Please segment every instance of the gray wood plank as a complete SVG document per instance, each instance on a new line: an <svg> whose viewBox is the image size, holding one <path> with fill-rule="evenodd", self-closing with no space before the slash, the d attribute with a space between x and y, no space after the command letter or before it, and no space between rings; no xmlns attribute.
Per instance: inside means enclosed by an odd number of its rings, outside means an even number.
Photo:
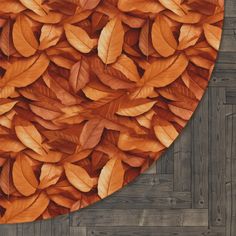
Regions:
<svg viewBox="0 0 236 236"><path fill-rule="evenodd" d="M209 111L209 134L210 132L209 138L210 144L212 148L210 148L209 158L211 163L209 167L210 183L210 193L211 203L209 207L210 213L210 219L211 225L216 226L220 226L225 225L225 163L225 116L225 105L224 107L225 99L225 90L222 88L210 88L209 93L209 100L210 104Z"/></svg>
<svg viewBox="0 0 236 236"><path fill-rule="evenodd" d="M192 188L193 208L208 208L208 161L209 144L206 138L209 134L208 119L209 114L208 113L208 94L205 95L201 104L198 108L193 118L192 135L193 135L192 150Z"/></svg>
<svg viewBox="0 0 236 236"><path fill-rule="evenodd" d="M187 127L182 132L182 133L177 139L174 144L174 191L191 191L191 146L192 140L191 129L192 123L191 120Z"/></svg>
<svg viewBox="0 0 236 236"><path fill-rule="evenodd" d="M143 190L146 193L145 196L134 195L132 192L130 192L124 196L122 195L122 191L113 195L108 197L107 199L100 202L92 205L89 209L128 209L132 207L132 209L144 209L142 208L151 209L167 209L171 208L172 209L191 208L192 202L192 197L190 192L165 192L161 197L159 193L158 195L156 190L153 194L153 190L146 191L144 187Z"/></svg>
<svg viewBox="0 0 236 236"><path fill-rule="evenodd" d="M226 236L231 236L232 212L232 152L233 124L233 118L232 109L233 109L232 105L227 105L226 110L227 110L226 121L226 169L226 217Z"/></svg>
<svg viewBox="0 0 236 236"><path fill-rule="evenodd" d="M160 209L156 210L152 209L144 209L140 210L134 209L105 209L101 210L93 209L88 208L77 213L71 213L71 226L77 226L79 225L84 227L93 226L131 226L194 226L201 226L203 227L208 225L208 209L182 209L174 210L176 209L168 210L164 210Z"/></svg>
<svg viewBox="0 0 236 236"><path fill-rule="evenodd" d="M227 88L226 91L226 104L229 104L236 105L236 88L234 88L230 87L232 88Z"/></svg>
<svg viewBox="0 0 236 236"><path fill-rule="evenodd" d="M157 168L157 173L160 174L173 174L174 172L174 145L171 145L171 146L163 155L157 162L156 164Z"/></svg>
<svg viewBox="0 0 236 236"><path fill-rule="evenodd" d="M70 236L87 236L87 231L86 227L70 227Z"/></svg>
<svg viewBox="0 0 236 236"><path fill-rule="evenodd" d="M1 225L0 228L0 235L9 236L17 236L17 225L13 224L15 225Z"/></svg>
<svg viewBox="0 0 236 236"><path fill-rule="evenodd" d="M70 219L68 213L67 215L63 215L55 218L55 219L52 220L52 234L50 235L55 236L69 236L70 234Z"/></svg>
<svg viewBox="0 0 236 236"><path fill-rule="evenodd" d="M17 227L17 236L32 235L34 235L35 229L35 223L27 223L23 224L18 224Z"/></svg>
<svg viewBox="0 0 236 236"><path fill-rule="evenodd" d="M87 232L87 236L99 236L103 235L110 236L207 236L224 236L224 234L225 228L221 227L220 227L209 229L206 227L112 227L106 226L108 227L88 227ZM70 235L73 236L75 235Z"/></svg>
<svg viewBox="0 0 236 236"><path fill-rule="evenodd" d="M236 235L236 106L233 106L232 123L232 151L231 155L232 159L231 166L231 179L232 183L231 190L231 204L232 208L231 213L231 229L230 227L231 236L232 236Z"/></svg>

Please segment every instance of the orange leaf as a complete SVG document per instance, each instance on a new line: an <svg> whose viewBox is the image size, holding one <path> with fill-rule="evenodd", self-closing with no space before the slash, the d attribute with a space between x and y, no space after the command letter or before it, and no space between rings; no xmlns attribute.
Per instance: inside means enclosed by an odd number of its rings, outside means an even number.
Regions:
<svg viewBox="0 0 236 236"><path fill-rule="evenodd" d="M67 24L64 26L66 35L68 41L74 48L83 53L89 53L97 44L97 40L95 39L91 39L85 30L77 26Z"/></svg>
<svg viewBox="0 0 236 236"><path fill-rule="evenodd" d="M30 197L12 200L7 208L5 213L3 217L0 220L1 223L14 223L31 222L37 219L44 212L47 207L49 203L49 199L45 193L41 192L40 194L36 194Z"/></svg>
<svg viewBox="0 0 236 236"><path fill-rule="evenodd" d="M39 189L43 189L48 187L57 183L59 179L60 178L63 171L63 168L54 164L47 164L47 163L43 165L41 169L40 179L40 183L38 187Z"/></svg>
<svg viewBox="0 0 236 236"><path fill-rule="evenodd" d="M103 29L100 36L98 43L98 55L102 60L105 64L109 64L114 63L121 54L124 40L124 30L121 21L119 17L115 17L107 23L107 24Z"/></svg>
<svg viewBox="0 0 236 236"><path fill-rule="evenodd" d="M152 39L153 45L157 52L161 55L165 57L166 57L170 56L174 54L177 48L177 44L176 39L175 39L170 27L164 17L158 16L155 21L152 28Z"/></svg>
<svg viewBox="0 0 236 236"><path fill-rule="evenodd" d="M98 182L98 195L102 198L104 198L118 190L123 186L124 176L125 171L124 170L122 163L120 159L114 159L116 158L109 160L103 168L99 177Z"/></svg>
<svg viewBox="0 0 236 236"><path fill-rule="evenodd" d="M26 59L22 59L14 61L8 69L3 77L0 81L0 87L7 86L20 87L24 87L29 85L36 81L44 72L47 68L49 64L49 60L45 54L40 54L42 55L36 55L32 57Z"/></svg>
<svg viewBox="0 0 236 236"><path fill-rule="evenodd" d="M215 26L208 24L204 24L203 28L204 30L205 36L207 40L207 41L215 50L219 50L220 45L220 41L222 33L222 29L216 26Z"/></svg>
<svg viewBox="0 0 236 236"><path fill-rule="evenodd" d="M26 155L21 154L20 153L14 163L13 168L13 181L16 188L21 194L25 196L29 196L35 193L38 186L38 181L36 178L31 166L30 165Z"/></svg>
<svg viewBox="0 0 236 236"><path fill-rule="evenodd" d="M38 131L33 124L28 121L22 119L18 117L16 117L15 120L15 131L17 136L22 143L27 147L31 149L37 153L41 155L45 155L46 153L42 145L43 139L41 135Z"/></svg>
<svg viewBox="0 0 236 236"><path fill-rule="evenodd" d="M25 7L31 10L37 14L41 16L45 16L47 14L45 10L42 5L42 1L40 0L30 0L32 1L24 0L19 0Z"/></svg>
<svg viewBox="0 0 236 236"><path fill-rule="evenodd" d="M80 138L80 142L84 150L85 149L90 149L96 146L99 142L103 133L104 128L104 124L103 120L96 119L92 119L86 123L81 133Z"/></svg>
<svg viewBox="0 0 236 236"><path fill-rule="evenodd" d="M23 15L19 15L17 18L15 23L13 27L13 42L16 49L22 56L27 57L34 55L38 48L38 42L33 32L30 24L27 18Z"/></svg>
<svg viewBox="0 0 236 236"><path fill-rule="evenodd" d="M175 81L185 70L188 65L188 61L187 57L183 54L181 54L177 56L173 56L167 59L160 59L150 65L148 69L146 71L142 79L144 84L151 86L158 87L163 87L168 85Z"/></svg>
<svg viewBox="0 0 236 236"><path fill-rule="evenodd" d="M74 187L83 192L88 192L92 189L94 185L94 181L89 175L86 170L81 167L80 166L68 163L65 163L64 166L66 175L68 180Z"/></svg>

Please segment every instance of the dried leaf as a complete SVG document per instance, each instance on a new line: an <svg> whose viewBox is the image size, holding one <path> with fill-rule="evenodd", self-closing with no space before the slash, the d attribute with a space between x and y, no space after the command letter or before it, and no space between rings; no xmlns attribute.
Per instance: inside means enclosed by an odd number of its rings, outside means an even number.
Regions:
<svg viewBox="0 0 236 236"><path fill-rule="evenodd" d="M45 155L46 153L46 152L42 145L43 139L41 135L33 124L28 121L22 119L18 117L15 120L15 131L18 138L25 146L31 149L37 153L41 155Z"/></svg>
<svg viewBox="0 0 236 236"><path fill-rule="evenodd" d="M15 61L12 64L6 72L2 79L0 81L0 87L6 86L19 87L24 87L29 85L36 81L45 71L49 65L49 61L46 55L44 54L40 54L42 55L37 55L29 58L27 59L23 59Z"/></svg>
<svg viewBox="0 0 236 236"><path fill-rule="evenodd" d="M37 40L27 19L24 15L19 15L17 18L15 23L13 27L13 42L16 49L22 56L27 57L34 55L37 50L39 45Z"/></svg>
<svg viewBox="0 0 236 236"><path fill-rule="evenodd" d="M91 39L85 30L79 27L73 25L67 24L64 26L66 35L68 41L74 48L83 53L89 53L97 44L97 40L95 39Z"/></svg>
<svg viewBox="0 0 236 236"><path fill-rule="evenodd" d="M47 163L43 165L41 169L40 179L40 183L38 187L39 189L43 189L48 187L57 183L59 179L60 178L63 171L63 168L54 164L47 164Z"/></svg>
<svg viewBox="0 0 236 236"><path fill-rule="evenodd" d="M45 193L41 192L40 194L36 194L30 197L20 199L16 199L10 202L9 206L8 206L4 215L0 220L1 223L15 223L30 222L36 220L44 211L47 207L49 203L49 199Z"/></svg>
<svg viewBox="0 0 236 236"><path fill-rule="evenodd" d="M13 179L14 185L16 188L21 194L25 196L29 196L35 193L38 186L38 180L37 180L32 168L26 156L22 154L19 154L13 166Z"/></svg>
<svg viewBox="0 0 236 236"><path fill-rule="evenodd" d="M108 196L118 190L123 186L124 173L125 173L122 163L120 159L114 159L116 158L109 160L103 168L99 177L98 182L98 195L102 198L104 198Z"/></svg>
<svg viewBox="0 0 236 236"><path fill-rule="evenodd" d="M95 119L88 121L85 125L81 133L80 138L80 142L84 150L85 149L90 149L95 147L99 142L101 138L104 128L104 124L103 120Z"/></svg>
<svg viewBox="0 0 236 236"><path fill-rule="evenodd" d="M152 36L153 46L159 54L163 56L163 57L167 57L173 55L175 52L177 48L177 43L172 31L168 23L164 17L158 16L155 21L152 28Z"/></svg>
<svg viewBox="0 0 236 236"><path fill-rule="evenodd" d="M98 55L102 60L105 64L110 64L115 62L117 58L121 55L122 51L122 48L124 40L124 31L121 20L120 21L119 17L115 17L107 23L107 24L103 29L100 36L98 43Z"/></svg>
<svg viewBox="0 0 236 236"><path fill-rule="evenodd" d="M86 170L81 167L80 166L68 163L65 163L64 168L65 168L65 172L68 180L74 187L83 192L88 192L92 189L94 185L94 181L89 175Z"/></svg>
<svg viewBox="0 0 236 236"><path fill-rule="evenodd" d="M216 26L215 26L208 24L204 24L204 26L203 27L206 39L211 46L216 50L219 50L220 45L220 41L222 33L222 29Z"/></svg>

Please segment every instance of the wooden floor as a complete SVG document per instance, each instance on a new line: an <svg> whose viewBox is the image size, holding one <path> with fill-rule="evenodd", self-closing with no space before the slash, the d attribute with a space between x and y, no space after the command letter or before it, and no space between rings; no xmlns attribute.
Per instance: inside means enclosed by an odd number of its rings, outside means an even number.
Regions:
<svg viewBox="0 0 236 236"><path fill-rule="evenodd" d="M210 86L194 117L184 132L162 159L146 173L139 177L136 181L110 197L90 207L76 213L60 217L52 220L26 224L0 226L0 236L124 236L236 236L236 0L226 0L226 15L223 41L219 58Z"/></svg>

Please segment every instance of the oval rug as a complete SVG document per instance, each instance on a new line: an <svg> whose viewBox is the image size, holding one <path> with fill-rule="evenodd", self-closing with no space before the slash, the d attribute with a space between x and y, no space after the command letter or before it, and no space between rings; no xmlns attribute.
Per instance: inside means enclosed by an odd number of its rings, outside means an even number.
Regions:
<svg viewBox="0 0 236 236"><path fill-rule="evenodd" d="M0 195L0 223L30 222L40 219L46 219L78 210L107 197L131 181L147 169L175 140L191 117L206 89L214 67L220 43L224 14L224 0L58 0L0 0Z"/></svg>

